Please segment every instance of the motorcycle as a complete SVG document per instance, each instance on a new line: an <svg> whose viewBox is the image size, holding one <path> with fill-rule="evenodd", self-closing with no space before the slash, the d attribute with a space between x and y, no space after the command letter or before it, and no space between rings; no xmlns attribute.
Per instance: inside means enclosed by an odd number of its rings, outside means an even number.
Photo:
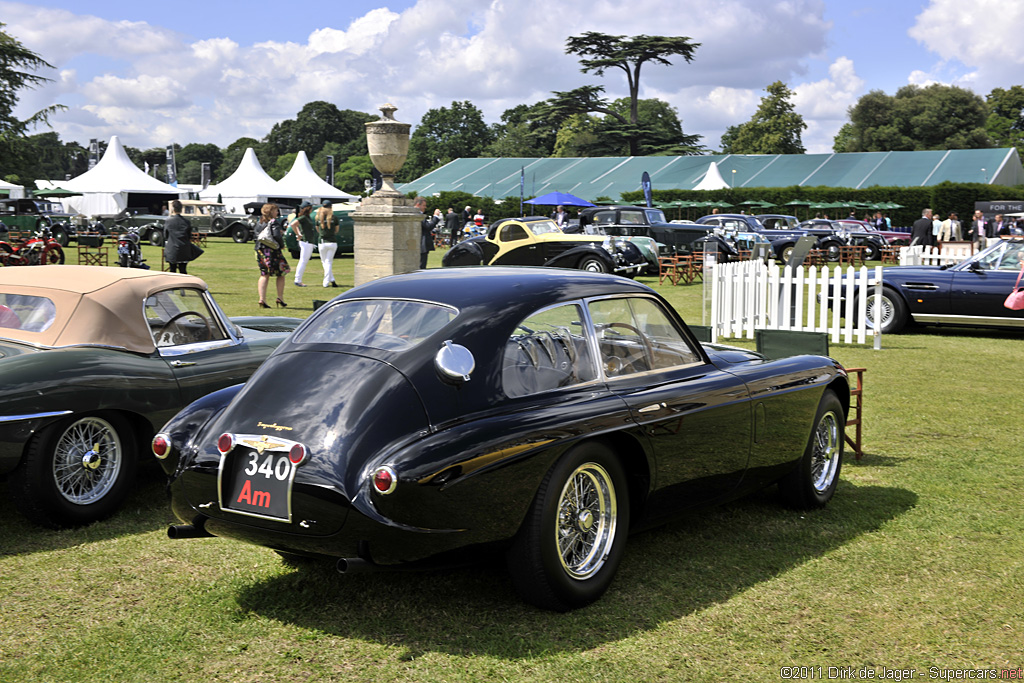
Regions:
<svg viewBox="0 0 1024 683"><path fill-rule="evenodd" d="M59 243L51 237L49 226L44 226L34 232L32 236L26 240L18 242L11 240L0 240L0 265L5 266L38 265L43 264L65 264L65 255ZM7 227L0 222L0 232L9 234Z"/></svg>
<svg viewBox="0 0 1024 683"><path fill-rule="evenodd" d="M145 269L150 269L150 266L144 263L140 242L139 228L133 227L128 229L118 237L118 256L119 266L123 267Z"/></svg>

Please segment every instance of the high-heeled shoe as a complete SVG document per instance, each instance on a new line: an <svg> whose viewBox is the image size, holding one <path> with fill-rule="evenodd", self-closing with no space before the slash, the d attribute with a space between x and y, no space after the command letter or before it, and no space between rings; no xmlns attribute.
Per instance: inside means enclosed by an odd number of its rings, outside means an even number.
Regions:
<svg viewBox="0 0 1024 683"><path fill-rule="evenodd" d="M270 308L268 304L264 301L260 300L259 302L258 300L258 306L261 308Z"/></svg>
<svg viewBox="0 0 1024 683"><path fill-rule="evenodd" d="M279 307L285 308L288 306L287 305L284 301L279 298L276 301L276 305Z"/></svg>

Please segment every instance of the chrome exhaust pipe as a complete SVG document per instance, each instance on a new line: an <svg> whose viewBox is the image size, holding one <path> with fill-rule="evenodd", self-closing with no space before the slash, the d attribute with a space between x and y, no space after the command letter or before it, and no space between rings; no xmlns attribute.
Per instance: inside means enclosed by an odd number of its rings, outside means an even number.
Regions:
<svg viewBox="0 0 1024 683"><path fill-rule="evenodd" d="M188 525L172 525L168 527L167 534L170 539L180 539L197 538L212 537L213 535L207 531L203 525L195 526L197 525L186 524Z"/></svg>

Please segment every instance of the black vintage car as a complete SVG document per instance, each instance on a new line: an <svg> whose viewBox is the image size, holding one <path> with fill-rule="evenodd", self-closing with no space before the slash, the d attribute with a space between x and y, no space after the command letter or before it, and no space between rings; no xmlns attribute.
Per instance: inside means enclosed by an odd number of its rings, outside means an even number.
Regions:
<svg viewBox="0 0 1024 683"><path fill-rule="evenodd" d="M685 254L703 250L704 244L713 234L712 227L691 223L669 223L661 209L649 207L629 206L616 206L591 207L581 210L579 216L579 231L628 237L648 236L664 247L668 255ZM730 246L720 243L723 251L732 251Z"/></svg>
<svg viewBox="0 0 1024 683"><path fill-rule="evenodd" d="M153 450L168 476L173 512L183 523L168 530L172 538L220 536L271 547L290 561L332 557L341 571L480 557L485 550L504 550L515 587L528 602L565 611L595 601L608 587L622 557L628 533L686 509L721 502L778 482L784 502L801 509L826 505L839 479L849 388L845 370L826 356L801 356L773 361L743 350L699 344L674 310L649 287L624 278L558 269L497 267L429 270L383 278L350 290L315 312L244 385L220 391L192 404L169 422L153 440Z"/></svg>
<svg viewBox="0 0 1024 683"><path fill-rule="evenodd" d="M833 234L841 238L846 244L865 247L865 259L870 260L879 260L883 249L888 243L885 237L877 232L867 224L857 220L845 219L835 221L824 219L811 219L798 224L799 228L821 236Z"/></svg>
<svg viewBox="0 0 1024 683"><path fill-rule="evenodd" d="M741 214L712 214L696 219L699 224L721 227L726 230L737 233L739 239L748 239L755 234L762 241L769 242L774 256L778 261L787 262L798 240L805 235L812 234L817 238L815 248L825 251L830 261L838 261L840 253L839 247L846 244L845 240L829 231L822 231L819 235L812 230L777 227L769 230L756 216Z"/></svg>
<svg viewBox="0 0 1024 683"><path fill-rule="evenodd" d="M522 218L507 218L496 221L489 226L486 235L469 238L459 243L445 254L442 260L443 266L495 265L517 265L571 268L601 273L612 273L633 277L647 268L647 261L638 247L626 240L618 240L608 236L577 234L565 234L551 218L535 216Z"/></svg>

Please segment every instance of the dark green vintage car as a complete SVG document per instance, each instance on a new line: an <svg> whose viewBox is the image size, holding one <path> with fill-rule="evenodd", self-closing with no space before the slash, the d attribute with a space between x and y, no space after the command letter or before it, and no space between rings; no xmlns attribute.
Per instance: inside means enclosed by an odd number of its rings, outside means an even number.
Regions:
<svg viewBox="0 0 1024 683"><path fill-rule="evenodd" d="M335 218L338 222L339 227L335 240L338 246L335 258L344 253L354 253L354 221L351 214L358 206L358 204L346 205L344 209L340 210L336 208L333 212ZM297 237L290 231L285 234L285 245L294 259L299 259L299 247ZM287 221L294 221L294 215L288 215ZM318 247L314 244L314 253L318 253ZM312 216L315 217L316 210L314 209ZM286 215L286 211L282 210L282 215Z"/></svg>
<svg viewBox="0 0 1024 683"><path fill-rule="evenodd" d="M70 240L76 233L76 227L73 216L65 212L61 203L39 198L0 199L0 222L12 231L34 232L48 227L52 238L62 246L67 246Z"/></svg>
<svg viewBox="0 0 1024 683"><path fill-rule="evenodd" d="M244 382L301 321L294 318L270 317L226 318L201 280L192 276L134 269L81 266L41 266L33 268L0 268L0 477L7 477L7 491L20 511L33 522L56 528L90 523L112 514L131 490L138 458L158 428L185 405L212 392Z"/></svg>

